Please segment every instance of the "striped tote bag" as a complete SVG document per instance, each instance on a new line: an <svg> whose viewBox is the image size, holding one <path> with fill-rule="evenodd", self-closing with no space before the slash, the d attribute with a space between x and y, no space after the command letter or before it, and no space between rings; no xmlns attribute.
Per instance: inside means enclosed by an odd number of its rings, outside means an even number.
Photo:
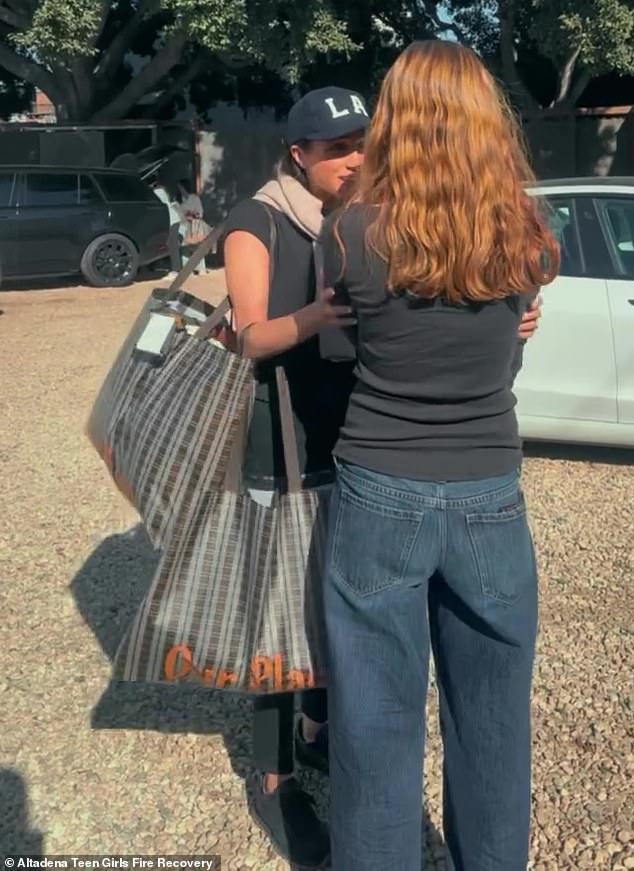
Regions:
<svg viewBox="0 0 634 871"><path fill-rule="evenodd" d="M236 432L254 388L253 362L239 356L231 346L231 332L225 317L230 307L228 298L215 308L179 288L215 244L223 231L222 224L202 243L169 288L154 288L127 336L95 400L86 427L86 433L108 469L118 488L140 514L154 548L166 547L178 518L197 496L198 492L221 487ZM276 227L271 220L272 245Z"/></svg>
<svg viewBox="0 0 634 871"><path fill-rule="evenodd" d="M248 405L254 384L252 363L207 337L221 324L227 305L220 306L192 332L191 326L177 316L177 311L204 305L203 314L211 307L184 294L155 291L147 302L127 338L96 399L87 424L87 434L120 490L140 514L154 548L164 547L173 533L174 523L201 491L221 486L238 425ZM167 345L156 355L138 347L149 322L159 326L159 338L167 334Z"/></svg>
<svg viewBox="0 0 634 871"><path fill-rule="evenodd" d="M240 474L249 415L245 413L221 489L205 489L179 519L179 531L167 544L147 595L115 656L114 677L121 680L157 683L192 683L216 689L262 695L325 686L325 638L321 596L321 584L330 488L302 489L288 387L282 368L276 371L287 482L286 491L276 493L270 508L254 502L242 486Z"/></svg>

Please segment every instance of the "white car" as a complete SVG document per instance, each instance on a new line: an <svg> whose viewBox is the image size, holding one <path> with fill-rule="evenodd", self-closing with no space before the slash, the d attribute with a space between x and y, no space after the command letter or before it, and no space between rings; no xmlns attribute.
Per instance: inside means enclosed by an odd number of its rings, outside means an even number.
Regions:
<svg viewBox="0 0 634 871"><path fill-rule="evenodd" d="M539 329L525 346L523 366L515 382L520 432L524 439L581 443L634 448L634 178L613 177L541 181L529 191L547 199L551 206L562 253L561 275L541 292L543 303Z"/></svg>

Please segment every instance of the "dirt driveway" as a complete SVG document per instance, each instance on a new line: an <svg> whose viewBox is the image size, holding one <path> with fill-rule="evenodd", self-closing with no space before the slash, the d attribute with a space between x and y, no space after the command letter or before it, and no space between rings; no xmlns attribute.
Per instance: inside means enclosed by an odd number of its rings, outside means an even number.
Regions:
<svg viewBox="0 0 634 871"><path fill-rule="evenodd" d="M150 580L154 559L134 513L118 495L82 432L90 405L126 331L153 284L122 290L67 289L0 292L0 319L0 557L3 607L0 688L0 851L59 853L220 853L224 871L286 869L249 818L243 783L249 760L249 718L246 703L194 689L109 687L109 664L118 640ZM634 869L634 555L634 456L561 450L550 455L542 449L526 460L525 483L541 568L541 631L535 690L535 803L533 869ZM430 819L426 860L428 868L444 868L439 837L439 746L434 717L429 726L426 786ZM316 775L301 774L325 810L325 782ZM188 286L214 298L213 276L193 279Z"/></svg>

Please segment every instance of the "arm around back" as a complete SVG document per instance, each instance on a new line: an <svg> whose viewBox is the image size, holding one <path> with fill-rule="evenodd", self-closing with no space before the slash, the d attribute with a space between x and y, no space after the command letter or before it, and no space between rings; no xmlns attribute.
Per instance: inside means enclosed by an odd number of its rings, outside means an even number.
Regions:
<svg viewBox="0 0 634 871"><path fill-rule="evenodd" d="M335 213L325 220L323 229L318 244L323 263L323 285L334 289L334 298L339 304L348 305L350 301L345 282L345 273L343 256L335 230L339 220L340 213ZM355 360L357 355L356 344L356 327L353 322L350 326L338 325L320 331L320 354L322 358L335 362L350 362Z"/></svg>

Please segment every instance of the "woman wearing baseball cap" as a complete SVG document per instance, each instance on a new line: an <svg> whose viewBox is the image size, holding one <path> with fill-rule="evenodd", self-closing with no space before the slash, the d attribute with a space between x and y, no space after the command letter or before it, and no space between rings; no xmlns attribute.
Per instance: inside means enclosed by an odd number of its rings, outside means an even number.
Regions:
<svg viewBox="0 0 634 871"><path fill-rule="evenodd" d="M344 190L354 177L362 161L363 137L370 119L362 96L346 89L328 87L308 93L291 108L287 124L285 153L272 179L251 198L239 203L227 217L223 251L227 284L238 332L242 332L244 355L258 360L258 385L243 474L253 498L268 506L285 472L275 386L274 367L283 365L289 385L305 486L329 486L334 478L331 454L345 410L352 383L352 365L327 362L320 357L318 334L322 328L349 323L349 308L334 305L329 294L316 295L314 244L321 231L323 214L339 204ZM256 772L250 810L280 853L291 862L307 867L319 867L329 854L328 829L316 814L312 801L294 777L295 759L324 772L328 770L326 691L314 690L301 694L302 717L295 728L294 694L288 693L256 699L253 726L253 761ZM270 219L275 222L276 237L275 250L271 250Z"/></svg>

